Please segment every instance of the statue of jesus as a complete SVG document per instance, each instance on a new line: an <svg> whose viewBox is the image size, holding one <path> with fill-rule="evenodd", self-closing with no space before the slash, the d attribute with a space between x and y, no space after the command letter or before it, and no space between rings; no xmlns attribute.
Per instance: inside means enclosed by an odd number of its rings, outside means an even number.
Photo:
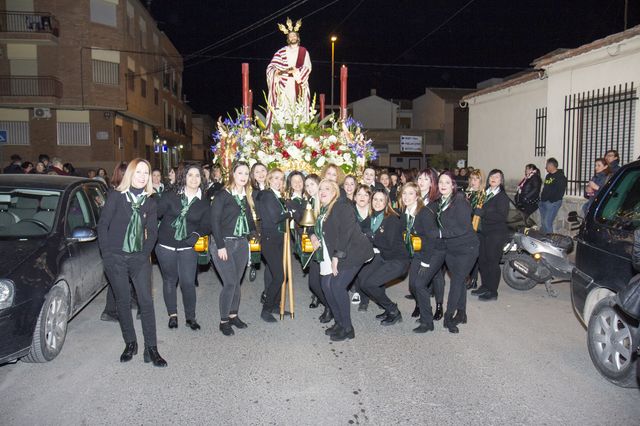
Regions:
<svg viewBox="0 0 640 426"><path fill-rule="evenodd" d="M308 51L300 45L299 29L302 23L299 19L293 27L291 20L287 18L287 25L279 24L279 28L287 37L287 46L283 47L276 52L266 70L268 89L268 99L267 128L271 127L273 116L273 111L282 110L293 113L296 102L302 102L306 107L304 113L305 119L309 119L310 93L308 81L312 66Z"/></svg>

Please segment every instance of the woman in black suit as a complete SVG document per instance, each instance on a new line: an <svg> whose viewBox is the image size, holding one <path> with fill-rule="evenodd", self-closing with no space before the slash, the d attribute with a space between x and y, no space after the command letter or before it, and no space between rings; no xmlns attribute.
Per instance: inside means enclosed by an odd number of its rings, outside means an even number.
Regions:
<svg viewBox="0 0 640 426"><path fill-rule="evenodd" d="M261 241L262 251L267 267L268 275L265 274L266 297L260 317L266 322L271 323L278 322L272 315L278 308L278 303L280 299L281 288L284 278L283 257L286 219L291 217L282 194L284 179L284 174L281 170L276 168L268 172L266 183L266 189L262 190L257 197L256 208L261 219Z"/></svg>
<svg viewBox="0 0 640 426"><path fill-rule="evenodd" d="M198 165L190 165L183 168L176 181L177 192L167 191L159 198L158 207L158 216L160 223L158 230L158 243L155 249L163 280L163 295L169 317L168 328L178 328L177 301L177 284L179 283L182 292L183 304L185 312L186 324L193 330L199 330L200 326L196 320L196 283L198 253L193 248L199 237L209 233L209 200L204 196L201 169Z"/></svg>
<svg viewBox="0 0 640 426"><path fill-rule="evenodd" d="M504 177L501 170L495 169L489 173L485 193L483 208L476 208L473 213L481 218L478 230L478 236L480 241L479 270L482 284L480 288L473 290L472 294L478 295L480 300L486 301L497 300L498 295L497 291L501 276L500 262L503 248L507 241L508 235L507 221L510 202L503 185Z"/></svg>
<svg viewBox="0 0 640 426"><path fill-rule="evenodd" d="M445 264L451 275L450 286L443 324L451 333L459 333L457 325L467 321L466 310L466 296L465 279L471 270L478 256L478 239L471 225L471 208L464 194L457 191L455 179L451 172L445 172L440 175L438 182L440 197L422 210L426 213L416 220L416 227L423 240L423 245L427 249L417 253L420 263L416 285L416 293L421 313L430 311L430 282ZM423 313L420 325L413 332L422 333L433 330L433 324Z"/></svg>
<svg viewBox="0 0 640 426"><path fill-rule="evenodd" d="M144 362L153 362L154 366L165 367L168 363L158 354L155 318L152 290L150 254L156 242L158 233L157 206L150 177L151 169L150 164L144 159L136 158L128 164L121 182L108 197L98 222L97 230L100 249L103 259L104 269L114 294L118 317L125 345L119 361L128 363L138 351L137 339L130 307L131 296L130 287L130 279L136 291L141 317L144 340Z"/></svg>
<svg viewBox="0 0 640 426"><path fill-rule="evenodd" d="M223 287L219 298L220 322L219 329L226 336L235 335L232 326L242 329L247 328L247 324L240 320L238 313L240 301L240 288L247 264L249 255L248 238L255 233L255 225L252 212L254 209L250 191L249 168L247 163L240 161L234 164L226 187L215 196L211 206L211 223L212 238L209 245L210 252L214 265L222 280Z"/></svg>
<svg viewBox="0 0 640 426"><path fill-rule="evenodd" d="M370 227L367 231L367 235L373 243L374 257L371 261L364 265L358 276L361 290L384 309L384 313L380 316L382 325L386 326L395 324L402 321L402 317L397 305L390 300L385 291L385 284L406 274L411 260L402 236L402 223L398 215L392 208L386 189L374 190L371 203L372 211L369 222Z"/></svg>
<svg viewBox="0 0 640 426"><path fill-rule="evenodd" d="M371 187L365 184L359 184L356 188L354 199L354 211L362 232L366 234L370 228L371 197L372 193ZM352 304L358 304L358 311L367 311L368 308L369 298L366 294L360 291L362 281L360 273L358 273L353 286L353 294L351 300Z"/></svg>
<svg viewBox="0 0 640 426"><path fill-rule="evenodd" d="M525 175L518 185L518 188L515 197L515 201L516 207L524 213L528 217L538 209L540 198L540 193L542 186L542 182L539 169L533 164L527 164L525 167Z"/></svg>
<svg viewBox="0 0 640 426"><path fill-rule="evenodd" d="M321 205L321 210L316 222L311 239L316 255L315 260L319 263L322 289L335 318L335 324L326 331L331 337L332 342L355 338L355 334L351 321L349 296L347 288L363 264L373 257L373 251L371 243L360 230L355 218L353 207L348 203L339 201L340 190L336 182L326 179L320 182L319 197Z"/></svg>

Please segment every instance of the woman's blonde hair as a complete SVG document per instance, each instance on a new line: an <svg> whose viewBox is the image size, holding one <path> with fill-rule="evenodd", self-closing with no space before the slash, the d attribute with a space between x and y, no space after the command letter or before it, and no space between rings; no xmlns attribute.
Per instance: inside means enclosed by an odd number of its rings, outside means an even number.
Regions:
<svg viewBox="0 0 640 426"><path fill-rule="evenodd" d="M334 206L340 195L340 189L338 185L335 181L328 179L323 179L319 184L319 188L324 184L329 185L333 191L334 195L327 206L325 218L329 216Z"/></svg>
<svg viewBox="0 0 640 426"><path fill-rule="evenodd" d="M232 169L229 174L229 178L225 188L230 192L234 189L236 185L233 176L236 170L241 167L247 167L248 170L251 170L247 162L242 161L238 161L233 164ZM244 187L246 196L247 202L252 211L255 219L255 212L253 198L253 189L251 179L248 180Z"/></svg>
<svg viewBox="0 0 640 426"><path fill-rule="evenodd" d="M343 184L345 176L344 173L340 167L333 163L328 163L322 168L320 176L324 180L326 177L326 172L331 168L335 169L336 170L337 178L337 183L339 186Z"/></svg>
<svg viewBox="0 0 640 426"><path fill-rule="evenodd" d="M416 182L408 182L402 186L397 195L398 205L401 211L404 211L406 207L402 199L402 193L408 189L412 189L416 192L417 198L417 206L416 210L413 214L417 214L424 205L421 195L421 192Z"/></svg>
<svg viewBox="0 0 640 426"><path fill-rule="evenodd" d="M274 168L274 169L269 170L265 181L265 188L267 189L271 189L271 179L275 174L279 173L283 175L284 178L284 173L282 170L278 168ZM280 190L280 193L284 195L285 191L284 185L282 186ZM283 185L284 181L283 179Z"/></svg>
<svg viewBox="0 0 640 426"><path fill-rule="evenodd" d="M149 162L145 159L141 158L136 158L129 162L120 183L116 188L116 190L124 193L130 189L135 171L137 167L140 163L144 163L147 166L149 174L147 183L143 191L149 194L153 194L154 192L151 177L151 166Z"/></svg>
<svg viewBox="0 0 640 426"><path fill-rule="evenodd" d="M475 169L469 173L468 178L469 182L472 177L478 178L479 180L479 186L478 190L482 190L483 189L483 185L485 181L484 175L480 169ZM469 183L470 186L470 181Z"/></svg>

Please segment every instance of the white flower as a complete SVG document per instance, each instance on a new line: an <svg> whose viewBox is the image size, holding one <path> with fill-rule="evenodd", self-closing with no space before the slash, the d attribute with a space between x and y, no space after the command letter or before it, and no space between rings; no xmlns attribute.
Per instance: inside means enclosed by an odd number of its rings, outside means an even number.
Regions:
<svg viewBox="0 0 640 426"><path fill-rule="evenodd" d="M310 162L311 160L311 154L312 153L309 152L305 153L304 158L304 159L306 162Z"/></svg>
<svg viewBox="0 0 640 426"><path fill-rule="evenodd" d="M327 140L328 140L329 143L333 143L337 142L337 139L335 135L330 135Z"/></svg>
<svg viewBox="0 0 640 426"><path fill-rule="evenodd" d="M343 157L344 162L345 162L349 163L351 160L351 154L347 153L344 153L342 157Z"/></svg>
<svg viewBox="0 0 640 426"><path fill-rule="evenodd" d="M313 149L317 149L319 146L318 141L311 137L306 137L304 140L304 145L305 145Z"/></svg>
<svg viewBox="0 0 640 426"><path fill-rule="evenodd" d="M342 166L344 163L344 161L342 157L338 156L334 158L332 162L338 166Z"/></svg>
<svg viewBox="0 0 640 426"><path fill-rule="evenodd" d="M321 167L325 164L326 160L325 157L320 157L317 161L316 163L317 167Z"/></svg>
<svg viewBox="0 0 640 426"><path fill-rule="evenodd" d="M299 149L294 145L291 145L286 148L287 153L291 156L289 157L293 158L295 160L300 160L302 157L302 151Z"/></svg>

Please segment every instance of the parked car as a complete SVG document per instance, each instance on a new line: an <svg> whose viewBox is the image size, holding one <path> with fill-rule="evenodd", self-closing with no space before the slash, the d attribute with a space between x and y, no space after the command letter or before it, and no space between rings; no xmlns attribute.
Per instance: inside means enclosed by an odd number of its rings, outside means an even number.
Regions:
<svg viewBox="0 0 640 426"><path fill-rule="evenodd" d="M640 161L636 161L623 167L601 188L581 225L576 238L576 266L573 271L571 281L572 304L578 317L587 328L587 343L590 356L597 370L610 381L620 386L631 387L639 386L635 372L637 360L633 354L640 341L640 335L637 322L620 311L615 304L615 295L627 286L634 273L631 259L634 230L640 226Z"/></svg>
<svg viewBox="0 0 640 426"><path fill-rule="evenodd" d="M68 321L107 285L97 241L96 224L108 190L102 181L71 177L44 175L1 175L0 180L0 279L0 364L20 359L30 362L45 362L54 359L61 351L65 340Z"/></svg>

